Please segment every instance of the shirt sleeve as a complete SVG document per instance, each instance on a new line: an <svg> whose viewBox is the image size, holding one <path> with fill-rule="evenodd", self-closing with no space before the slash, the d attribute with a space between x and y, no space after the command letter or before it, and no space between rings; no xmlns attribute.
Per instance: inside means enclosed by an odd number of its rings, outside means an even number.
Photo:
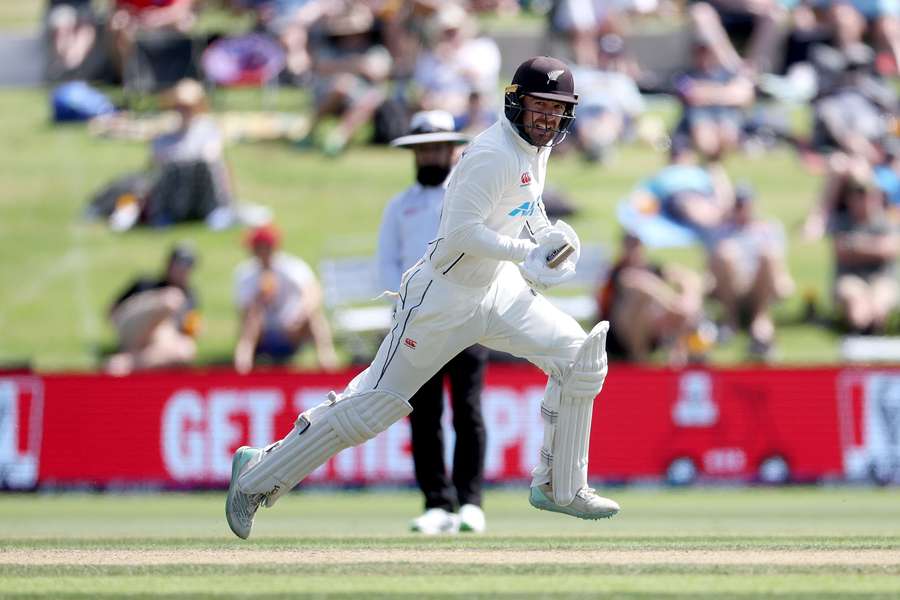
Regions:
<svg viewBox="0 0 900 600"><path fill-rule="evenodd" d="M255 288L253 281L251 266L245 263L238 266L235 271L233 292L235 305L241 309L245 309L250 303L255 292Z"/></svg>
<svg viewBox="0 0 900 600"><path fill-rule="evenodd" d="M531 237L537 241L546 231L552 228L542 197L539 197L536 204L536 209L533 215L526 220L526 227Z"/></svg>
<svg viewBox="0 0 900 600"><path fill-rule="evenodd" d="M495 209L505 189L506 182L510 180L507 161L497 152L476 152L464 156L456 168L445 198L444 208L447 217L446 238L448 245L457 251L479 257L517 262L524 260L529 251L535 245L530 240L516 239L496 232L484 224Z"/></svg>
<svg viewBox="0 0 900 600"><path fill-rule="evenodd" d="M379 231L377 258L379 283L384 290L398 290L403 272L401 233L399 225L399 197L392 200L385 208Z"/></svg>
<svg viewBox="0 0 900 600"><path fill-rule="evenodd" d="M285 257L289 259L284 261L284 265L283 274L292 282L296 285L299 290L303 290L311 282L315 280L315 275L307 263L301 259L296 257Z"/></svg>

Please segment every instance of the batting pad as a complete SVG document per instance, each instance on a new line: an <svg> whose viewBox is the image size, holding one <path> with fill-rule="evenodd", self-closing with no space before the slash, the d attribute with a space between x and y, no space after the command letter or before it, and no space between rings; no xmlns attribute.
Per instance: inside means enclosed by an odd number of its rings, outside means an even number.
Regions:
<svg viewBox="0 0 900 600"><path fill-rule="evenodd" d="M399 395L379 390L355 394L346 397L336 396L333 391L325 402L300 414L297 419L293 430L283 439L266 448L258 462L247 469L239 478L238 485L242 492L252 494L262 493L271 495L266 504L271 506L280 495L288 491L332 456L344 449L360 444L372 438L412 411L411 405Z"/></svg>
<svg viewBox="0 0 900 600"><path fill-rule="evenodd" d="M587 486L587 471L590 434L594 399L601 390L607 371L605 344L609 323L603 320L590 333L579 350L573 363L563 374L562 381L558 383L553 377L548 384L542 404L542 415L545 422L544 445L542 449L542 459L550 469L554 501L561 506L570 505L579 490Z"/></svg>

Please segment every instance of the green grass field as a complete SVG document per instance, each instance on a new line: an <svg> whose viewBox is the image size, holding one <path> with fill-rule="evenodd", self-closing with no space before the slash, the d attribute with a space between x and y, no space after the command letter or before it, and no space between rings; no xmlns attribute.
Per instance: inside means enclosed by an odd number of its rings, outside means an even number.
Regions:
<svg viewBox="0 0 900 600"><path fill-rule="evenodd" d="M486 598L598 597L609 598L895 598L900 596L900 490L842 488L659 490L614 490L609 493L622 503L623 511L610 521L586 522L530 509L524 487L488 492L485 503L490 533L426 538L405 533L406 521L419 510L419 496L412 492L312 492L289 495L273 509L260 511L251 541L242 541L230 535L221 512L224 494L158 495L9 495L0 497L3 542L0 546L0 597L62 598L131 597L231 597L412 598L435 597Z"/></svg>

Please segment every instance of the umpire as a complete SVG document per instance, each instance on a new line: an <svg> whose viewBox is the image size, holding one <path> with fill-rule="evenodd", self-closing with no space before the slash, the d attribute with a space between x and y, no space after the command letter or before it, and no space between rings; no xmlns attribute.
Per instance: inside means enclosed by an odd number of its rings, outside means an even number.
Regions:
<svg viewBox="0 0 900 600"><path fill-rule="evenodd" d="M413 457L417 482L425 498L425 513L410 522L411 530L426 534L453 533L460 531L484 532L486 526L481 504L486 438L481 406L481 395L488 351L482 346L473 346L463 351L425 383L410 400L413 410L410 415ZM415 159L416 182L389 202L385 210L380 228L378 258L380 280L385 289L397 290L404 272L418 261L426 248L435 249L441 240L434 239L439 226L445 189L444 183L458 157L458 148L469 141L467 136L454 131L454 119L447 111L420 111L412 117L409 134L393 140L390 145L412 149ZM448 476L444 461L444 441L442 423L444 376L449 377L453 410L453 424L456 436L453 461L452 481Z"/></svg>

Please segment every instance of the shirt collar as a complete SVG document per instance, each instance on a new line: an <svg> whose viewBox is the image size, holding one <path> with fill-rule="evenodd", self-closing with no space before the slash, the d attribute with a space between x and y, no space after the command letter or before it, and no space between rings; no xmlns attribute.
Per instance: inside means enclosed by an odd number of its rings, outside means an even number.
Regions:
<svg viewBox="0 0 900 600"><path fill-rule="evenodd" d="M541 150L549 150L549 148L543 147L537 147L524 140L519 134L517 130L512 124L506 116L501 116L501 126L507 136L511 137L521 150L530 155L540 154Z"/></svg>

